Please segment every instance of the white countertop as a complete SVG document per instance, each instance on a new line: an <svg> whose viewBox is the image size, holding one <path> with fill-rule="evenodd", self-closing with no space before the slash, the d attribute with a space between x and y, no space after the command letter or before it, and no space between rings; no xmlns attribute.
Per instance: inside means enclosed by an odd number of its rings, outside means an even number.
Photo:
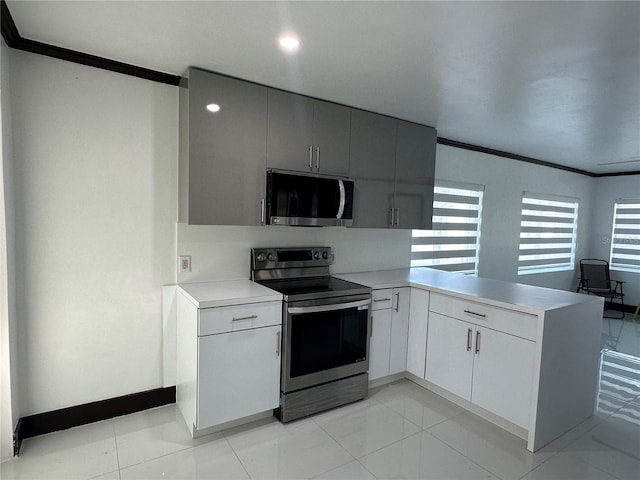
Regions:
<svg viewBox="0 0 640 480"><path fill-rule="evenodd" d="M230 280L209 282L189 283L179 284L178 289L195 305L199 308L204 308L215 307L282 300L282 294L247 279L241 279L239 280Z"/></svg>
<svg viewBox="0 0 640 480"><path fill-rule="evenodd" d="M582 303L602 302L602 298L558 290L452 273L423 267L389 270L334 275L339 278L368 286L374 289L387 288L394 288L408 286L425 289L445 294L450 293L470 299L481 299L486 303L507 308L520 307L517 309L534 314L539 314L545 311Z"/></svg>

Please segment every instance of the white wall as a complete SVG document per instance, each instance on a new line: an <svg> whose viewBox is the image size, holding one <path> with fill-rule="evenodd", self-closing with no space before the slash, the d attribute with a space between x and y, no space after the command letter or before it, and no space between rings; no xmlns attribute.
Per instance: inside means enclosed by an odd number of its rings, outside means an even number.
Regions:
<svg viewBox="0 0 640 480"><path fill-rule="evenodd" d="M15 160L17 303L21 415L27 415L155 388L162 386L162 342L161 285L176 282L175 248L177 208L177 88L19 51L11 50L11 93Z"/></svg>
<svg viewBox="0 0 640 480"><path fill-rule="evenodd" d="M3 40L0 43L0 100L1 110L0 127L1 133L0 142L2 146L0 162L0 462L13 456L13 432L20 414L20 410L17 380L17 329L15 305L15 250L14 231L15 217L13 175L12 129L11 122L8 48Z"/></svg>
<svg viewBox="0 0 640 480"><path fill-rule="evenodd" d="M588 250L588 242L579 239L588 239L591 225L593 178L556 169L442 145L437 145L436 179L464 182L485 186L481 234L481 245L479 254L478 275L483 277L573 291L577 285L577 275L575 271L523 275L517 276L521 204L523 191L576 197L580 199L578 227L578 241L576 258L585 257Z"/></svg>
<svg viewBox="0 0 640 480"><path fill-rule="evenodd" d="M610 257L611 240L614 205L616 199L627 198L640 198L640 174L631 176L603 177L596 179L593 193L592 222L592 228L589 239L589 252L591 257L604 259L608 261ZM611 271L611 278L626 282L623 286L625 295L624 304L634 306L640 304L640 273Z"/></svg>

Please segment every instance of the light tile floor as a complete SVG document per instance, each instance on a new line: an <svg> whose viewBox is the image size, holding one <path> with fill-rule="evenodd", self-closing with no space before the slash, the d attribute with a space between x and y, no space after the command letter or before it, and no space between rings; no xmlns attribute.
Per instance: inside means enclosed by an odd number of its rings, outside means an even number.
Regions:
<svg viewBox="0 0 640 480"><path fill-rule="evenodd" d="M0 479L202 479L271 478L366 479L389 478L442 479L640 479L640 359L606 351L602 356L608 370L602 374L596 415L533 455L526 450L524 441L406 380L372 390L366 400L285 425L270 419L192 440L174 404L155 409L25 440L19 457L0 465ZM619 344L635 346L640 341L640 333L625 323Z"/></svg>

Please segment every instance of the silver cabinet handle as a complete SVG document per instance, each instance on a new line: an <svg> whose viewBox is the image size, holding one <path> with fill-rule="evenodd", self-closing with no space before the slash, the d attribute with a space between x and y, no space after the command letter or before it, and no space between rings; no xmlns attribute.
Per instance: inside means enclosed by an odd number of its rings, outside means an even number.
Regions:
<svg viewBox="0 0 640 480"><path fill-rule="evenodd" d="M316 147L316 170L320 171L319 170L320 160L320 147Z"/></svg>
<svg viewBox="0 0 640 480"><path fill-rule="evenodd" d="M258 316L256 315L250 315L252 316L240 317L236 317L232 318L232 321L235 321L250 320L258 318Z"/></svg>
<svg viewBox="0 0 640 480"><path fill-rule="evenodd" d="M398 225L399 227L399 208L396 208L398 209L394 209L396 210L395 219L395 225Z"/></svg>
<svg viewBox="0 0 640 480"><path fill-rule="evenodd" d="M478 313L468 310L464 310L464 313L478 317L482 318L486 318L486 316L487 315Z"/></svg>
<svg viewBox="0 0 640 480"><path fill-rule="evenodd" d="M477 330L476 333L476 341L475 352L477 355L480 351L480 342L481 334L479 330Z"/></svg>
<svg viewBox="0 0 640 480"><path fill-rule="evenodd" d="M281 335L281 333L279 330L276 335L277 342L276 349L276 356L280 356Z"/></svg>
<svg viewBox="0 0 640 480"><path fill-rule="evenodd" d="M311 146L308 147L309 157L309 170L311 170L314 168L312 167L313 161L313 147Z"/></svg>
<svg viewBox="0 0 640 480"><path fill-rule="evenodd" d="M400 294L399 292L395 294L396 298L396 302L395 311L398 312L399 310L399 298Z"/></svg>
<svg viewBox="0 0 640 480"><path fill-rule="evenodd" d="M265 200L263 197L260 202L261 206L261 224L263 224L264 226L265 220Z"/></svg>
<svg viewBox="0 0 640 480"><path fill-rule="evenodd" d="M390 298L384 298L382 299L373 299L374 304L375 303L380 302L384 302L389 301L392 299Z"/></svg>
<svg viewBox="0 0 640 480"><path fill-rule="evenodd" d="M472 346L472 333L473 333L471 328L468 329L467 338L467 351L470 351Z"/></svg>
<svg viewBox="0 0 640 480"><path fill-rule="evenodd" d="M391 208L390 211L390 226L394 226L395 213L395 209Z"/></svg>

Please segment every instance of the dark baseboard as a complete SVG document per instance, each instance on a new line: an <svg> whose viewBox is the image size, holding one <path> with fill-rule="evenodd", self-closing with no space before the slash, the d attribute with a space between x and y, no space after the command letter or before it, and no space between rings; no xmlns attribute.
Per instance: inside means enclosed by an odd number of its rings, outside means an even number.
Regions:
<svg viewBox="0 0 640 480"><path fill-rule="evenodd" d="M14 455L18 455L24 439L53 432L133 413L176 402L176 386L171 386L122 396L61 409L28 416L20 418L15 429L13 442L14 450Z"/></svg>

